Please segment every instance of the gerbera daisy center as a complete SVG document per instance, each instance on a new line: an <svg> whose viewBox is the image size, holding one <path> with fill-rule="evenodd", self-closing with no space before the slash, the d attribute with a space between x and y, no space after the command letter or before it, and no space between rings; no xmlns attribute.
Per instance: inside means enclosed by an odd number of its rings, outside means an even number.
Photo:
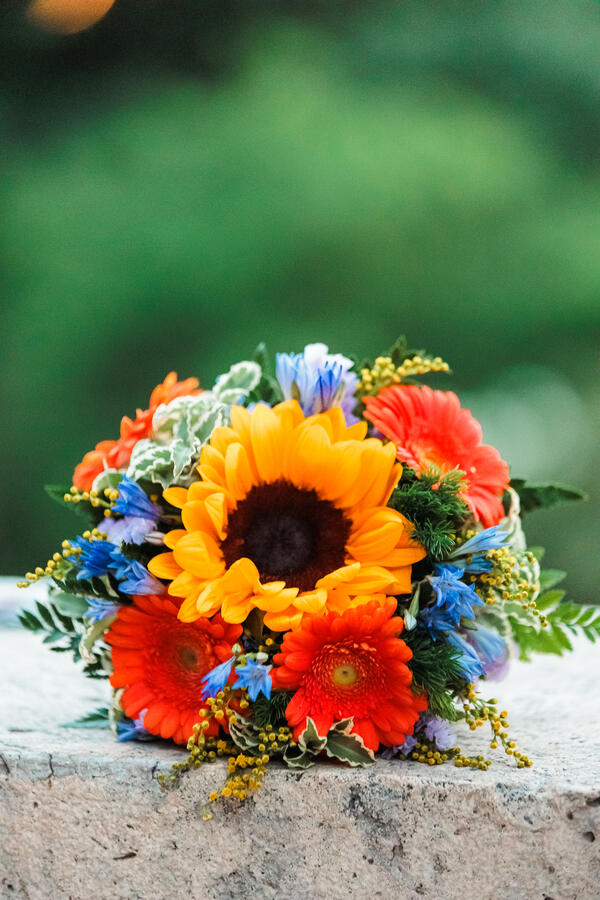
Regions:
<svg viewBox="0 0 600 900"><path fill-rule="evenodd" d="M303 591L312 590L319 579L345 564L345 546L350 532L350 523L342 511L328 501L320 499L316 491L301 489L286 481L254 486L229 517L228 533L222 547L226 565L230 566L239 558L250 558L256 566L264 582L293 579L293 585Z"/></svg>

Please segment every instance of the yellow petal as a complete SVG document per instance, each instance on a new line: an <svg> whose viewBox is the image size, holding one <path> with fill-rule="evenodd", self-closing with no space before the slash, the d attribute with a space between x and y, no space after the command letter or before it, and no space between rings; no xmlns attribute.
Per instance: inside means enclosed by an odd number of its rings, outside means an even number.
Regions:
<svg viewBox="0 0 600 900"><path fill-rule="evenodd" d="M176 577L181 573L182 569L177 563L172 552L158 554L150 560L148 564L148 570L156 577L170 580Z"/></svg>
<svg viewBox="0 0 600 900"><path fill-rule="evenodd" d="M164 498L170 505L181 509L186 502L188 493L187 489L182 487L169 487L163 493Z"/></svg>
<svg viewBox="0 0 600 900"><path fill-rule="evenodd" d="M235 501L239 501L245 498L256 483L254 473L248 457L246 449L239 443L231 443L227 449L225 460L226 481L229 493Z"/></svg>
<svg viewBox="0 0 600 900"><path fill-rule="evenodd" d="M316 614L322 611L327 601L327 591L318 589L317 590L300 594L294 601L294 606L303 613Z"/></svg>
<svg viewBox="0 0 600 900"><path fill-rule="evenodd" d="M269 612L265 613L264 620L265 626L274 631L281 632L298 628L301 622L303 614L292 605L282 612L278 613L273 613Z"/></svg>
<svg viewBox="0 0 600 900"><path fill-rule="evenodd" d="M187 533L185 529L174 529L166 534L164 537L164 544L171 549L173 549L177 542Z"/></svg>
<svg viewBox="0 0 600 900"><path fill-rule="evenodd" d="M219 577L225 570L225 566L219 546L206 532L194 531L187 534L179 540L173 552L176 562L184 569L201 579L206 580Z"/></svg>
<svg viewBox="0 0 600 900"><path fill-rule="evenodd" d="M252 444L256 466L261 480L267 483L275 481L281 478L281 469L283 438L283 433L281 421L272 409L260 403L253 411L251 419L251 430Z"/></svg>

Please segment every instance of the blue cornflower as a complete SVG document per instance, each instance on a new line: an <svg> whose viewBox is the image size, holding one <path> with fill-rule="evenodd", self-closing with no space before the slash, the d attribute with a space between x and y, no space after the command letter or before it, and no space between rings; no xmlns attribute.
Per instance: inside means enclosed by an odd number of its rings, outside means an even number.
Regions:
<svg viewBox="0 0 600 900"><path fill-rule="evenodd" d="M98 622L110 616L116 615L121 605L115 602L100 599L91 597L85 597L88 604L88 610L83 614L84 618L91 620L93 622Z"/></svg>
<svg viewBox="0 0 600 900"><path fill-rule="evenodd" d="M143 727L144 718L147 711L145 708L135 720L127 719L117 723L117 738L118 742L123 742L133 740L151 740L155 736L151 734Z"/></svg>
<svg viewBox="0 0 600 900"><path fill-rule="evenodd" d="M422 619L432 635L436 631L451 631L460 624L461 616L472 620L474 616L473 608L484 604L475 592L473 585L467 585L461 580L464 573L460 567L452 565L436 565L436 575L427 577L436 595L436 601L433 607L425 609L421 614Z"/></svg>
<svg viewBox="0 0 600 900"><path fill-rule="evenodd" d="M160 507L150 501L143 489L132 479L123 477L119 485L119 496L117 502L112 506L113 511L123 516L123 519L109 519L102 524L109 540L119 546L122 542L138 544L143 543L146 535L154 530L161 513Z"/></svg>
<svg viewBox="0 0 600 900"><path fill-rule="evenodd" d="M202 680L203 687L202 692L202 698L215 697L217 693L223 689L227 683L230 675L232 666L236 657L231 657L230 659L212 669Z"/></svg>
<svg viewBox="0 0 600 900"><path fill-rule="evenodd" d="M88 579L95 576L105 576L113 567L113 563L111 555L115 548L114 544L105 540L94 540L90 541L79 537L73 543L82 550L78 560L80 569L77 575L77 580Z"/></svg>
<svg viewBox="0 0 600 900"><path fill-rule="evenodd" d="M312 415L337 406L341 407L348 424L358 421L352 412L356 404L355 393L359 381L355 373L350 371L353 365L352 361L340 354L329 354L327 345L322 344L311 344L306 346L302 354L291 354L279 353L276 357L276 375L286 400L297 399L306 415Z"/></svg>
<svg viewBox="0 0 600 900"><path fill-rule="evenodd" d="M498 525L483 530L450 553L449 558L455 566L461 568L465 573L478 574L491 571L492 565L491 561L485 558L489 550L496 549L504 545L509 537L508 532L502 531ZM467 557L472 557L471 563L467 562Z"/></svg>
<svg viewBox="0 0 600 900"><path fill-rule="evenodd" d="M165 592L165 586L157 579L138 561L129 561L128 568L119 570L121 574L117 573L118 577L123 578L119 585L119 590L126 594L135 595L159 595Z"/></svg>
<svg viewBox="0 0 600 900"><path fill-rule="evenodd" d="M150 501L145 492L135 481L125 476L124 475L118 487L119 496L112 508L114 511L124 516L130 516L153 520L154 524L160 518L161 512L160 508L155 504Z"/></svg>
<svg viewBox="0 0 600 900"><path fill-rule="evenodd" d="M500 679L505 675L508 669L508 647L503 638L495 632L478 624L476 629L469 629L465 635L466 640L473 649L483 664L486 677L494 679Z"/></svg>
<svg viewBox="0 0 600 900"><path fill-rule="evenodd" d="M438 750L443 752L456 744L456 736L446 720L440 717L427 712L422 715L418 726L419 730L423 730L430 741L435 741Z"/></svg>
<svg viewBox="0 0 600 900"><path fill-rule="evenodd" d="M135 516L127 516L121 519L117 519L109 518L104 520L102 524L102 530L107 534L107 539L119 547L123 543L139 545L145 541L148 534L154 531L156 523L154 519L147 519Z"/></svg>
<svg viewBox="0 0 600 900"><path fill-rule="evenodd" d="M460 669L460 673L466 680L471 681L480 676L485 674L485 668L481 660L472 647L470 646L462 635L455 631L451 631L447 636L447 641L462 651L462 655L459 661Z"/></svg>
<svg viewBox="0 0 600 900"><path fill-rule="evenodd" d="M233 684L234 689L243 688L247 688L249 697L251 701L255 701L261 692L268 700L271 695L272 680L269 673L272 667L266 666L248 658L244 666L238 666L235 670L237 677L237 681Z"/></svg>
<svg viewBox="0 0 600 900"><path fill-rule="evenodd" d="M132 561L132 560L128 558L120 551L119 547L113 545L112 551L110 555L110 567L113 571L117 579L127 578Z"/></svg>

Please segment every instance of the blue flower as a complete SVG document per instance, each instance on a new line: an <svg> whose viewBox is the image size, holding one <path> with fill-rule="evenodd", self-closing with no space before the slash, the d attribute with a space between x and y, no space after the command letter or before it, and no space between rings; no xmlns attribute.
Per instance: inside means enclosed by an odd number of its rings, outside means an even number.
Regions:
<svg viewBox="0 0 600 900"><path fill-rule="evenodd" d="M454 630L447 635L447 641L462 651L462 655L459 661L460 669L460 673L466 680L471 681L480 676L485 674L485 668L481 660L475 651L467 642L464 637Z"/></svg>
<svg viewBox="0 0 600 900"><path fill-rule="evenodd" d="M509 537L508 532L502 531L499 526L493 526L482 531L453 551L449 556L455 566L461 568L465 573L476 574L490 571L492 567L492 562L485 557L489 550L496 549L504 545ZM467 562L467 557L472 557L471 562Z"/></svg>
<svg viewBox="0 0 600 900"><path fill-rule="evenodd" d="M110 567L118 579L122 579L127 577L132 561L123 554L118 547L113 545L112 551L110 555L111 560Z"/></svg>
<svg viewBox="0 0 600 900"><path fill-rule="evenodd" d="M247 688L250 700L255 701L261 692L268 700L271 695L271 690L272 684L270 674L271 666L266 666L251 659L247 659L245 665L236 667L235 671L237 676L237 681L233 684L234 689L243 688Z"/></svg>
<svg viewBox="0 0 600 900"><path fill-rule="evenodd" d="M109 518L104 520L102 524L102 529L106 534L109 541L118 546L122 543L127 543L139 545L145 541L148 534L154 530L156 523L154 519L149 519L133 516L127 516L121 519L115 519Z"/></svg>
<svg viewBox="0 0 600 900"><path fill-rule="evenodd" d="M508 647L503 638L491 629L478 625L476 629L467 631L465 637L467 641L484 665L484 673L487 678L500 679L505 675L508 669Z"/></svg>
<svg viewBox="0 0 600 900"><path fill-rule="evenodd" d="M85 597L88 604L88 610L83 614L84 618L91 620L93 622L98 622L110 616L116 615L121 605L118 603L91 597Z"/></svg>
<svg viewBox="0 0 600 900"><path fill-rule="evenodd" d="M135 595L159 595L165 592L165 587L160 581L150 574L146 568L139 561L133 560L129 560L127 567L121 567L117 572L117 577L123 579L119 585L119 590L126 594Z"/></svg>
<svg viewBox="0 0 600 900"><path fill-rule="evenodd" d="M96 576L100 577L106 575L113 566L111 555L115 548L114 544L105 540L95 540L89 541L84 538L77 538L74 544L82 549L78 560L80 568L76 578L80 580L90 578Z"/></svg>
<svg viewBox="0 0 600 900"><path fill-rule="evenodd" d="M443 752L456 744L456 736L446 720L440 717L427 712L422 715L418 728L424 731L426 736L430 741L434 741L438 750Z"/></svg>
<svg viewBox="0 0 600 900"><path fill-rule="evenodd" d="M217 693L223 689L227 683L230 675L232 666L236 657L231 657L230 659L214 668L202 679L203 688L202 691L202 698L215 697Z"/></svg>
<svg viewBox="0 0 600 900"><path fill-rule="evenodd" d="M118 742L123 742L133 740L151 740L155 737L147 731L143 725L144 719L147 709L144 709L135 720L127 719L117 723L117 738Z"/></svg>
<svg viewBox="0 0 600 900"><path fill-rule="evenodd" d="M461 617L474 619L474 607L485 605L475 592L473 585L467 585L461 580L464 573L460 567L452 565L436 565L436 575L427 577L436 595L436 600L434 606L426 609L421 613L421 618L432 635L437 631L451 631L460 624Z"/></svg>
<svg viewBox="0 0 600 900"><path fill-rule="evenodd" d="M337 406L341 407L348 424L358 421L352 412L356 404L354 395L358 384L358 379L355 373L350 371L353 365L351 360L339 354L329 354L327 345L322 344L311 344L306 346L302 354L291 354L279 353L276 357L276 374L285 399L297 399L306 415L312 415Z"/></svg>
<svg viewBox="0 0 600 900"><path fill-rule="evenodd" d="M154 525L161 516L161 509L155 504L150 501L145 492L134 480L124 476L121 481L118 488L119 494L117 501L113 505L112 510L124 516L130 516L153 520Z"/></svg>

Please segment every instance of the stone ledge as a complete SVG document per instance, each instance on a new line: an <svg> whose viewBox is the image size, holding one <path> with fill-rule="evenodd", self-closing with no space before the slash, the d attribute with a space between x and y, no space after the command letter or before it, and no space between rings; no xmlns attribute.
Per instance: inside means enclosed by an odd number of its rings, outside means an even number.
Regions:
<svg viewBox="0 0 600 900"><path fill-rule="evenodd" d="M61 726L106 700L106 685L83 678L68 658L46 651L35 636L10 628L0 632L0 676L5 687L0 703L0 897L44 898L164 898L197 895L218 899L245 897L254 889L262 898L413 898L520 898L576 900L600 897L600 712L597 689L600 661L596 647L578 643L577 654L563 659L539 658L530 666L515 664L509 678L492 689L509 711L514 738L535 761L534 769L518 770L499 754L488 772L380 761L370 770L356 771L326 764L298 774L280 767L268 772L263 789L243 806L218 806L211 822L202 821L206 795L224 776L220 764L186 775L176 790L164 791L154 776L182 758L181 751L158 742L117 744L106 730L67 729ZM468 732L460 734L461 747L484 752L485 742Z"/></svg>

